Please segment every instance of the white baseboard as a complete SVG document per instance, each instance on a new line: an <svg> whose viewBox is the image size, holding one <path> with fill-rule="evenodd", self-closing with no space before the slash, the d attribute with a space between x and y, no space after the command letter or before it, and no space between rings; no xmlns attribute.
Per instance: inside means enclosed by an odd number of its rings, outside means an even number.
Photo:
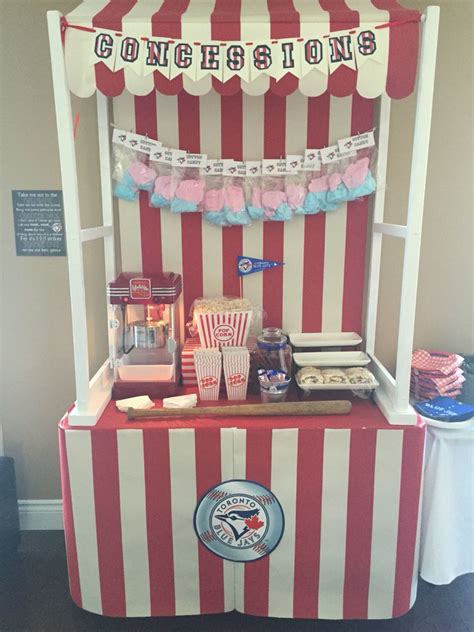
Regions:
<svg viewBox="0 0 474 632"><path fill-rule="evenodd" d="M62 500L53 498L52 500L18 500L19 509L20 527L21 530L63 530Z"/></svg>

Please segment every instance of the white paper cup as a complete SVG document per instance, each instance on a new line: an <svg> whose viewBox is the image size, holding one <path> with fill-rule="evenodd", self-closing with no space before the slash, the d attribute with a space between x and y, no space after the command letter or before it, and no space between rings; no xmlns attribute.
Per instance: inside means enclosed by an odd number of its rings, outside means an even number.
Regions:
<svg viewBox="0 0 474 632"><path fill-rule="evenodd" d="M223 366L228 400L235 401L242 401L246 399L250 364L250 355L247 347L225 347L222 349L223 357Z"/></svg>
<svg viewBox="0 0 474 632"><path fill-rule="evenodd" d="M219 394L222 370L222 358L219 350L206 350L203 354L203 350L197 349L194 352L194 360L200 399L206 401L217 401L219 398Z"/></svg>

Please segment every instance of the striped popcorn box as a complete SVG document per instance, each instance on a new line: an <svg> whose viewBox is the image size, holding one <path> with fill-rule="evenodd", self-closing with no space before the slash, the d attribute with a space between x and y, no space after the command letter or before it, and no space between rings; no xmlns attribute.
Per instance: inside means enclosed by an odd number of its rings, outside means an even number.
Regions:
<svg viewBox="0 0 474 632"><path fill-rule="evenodd" d="M228 400L246 400L250 362L250 355L247 347L238 346L228 347L222 347L223 364L227 394Z"/></svg>
<svg viewBox="0 0 474 632"><path fill-rule="evenodd" d="M243 311L228 311L213 313L195 313L195 319L199 336L202 347L207 348L230 346L245 346L248 336L253 313L251 309Z"/></svg>
<svg viewBox="0 0 474 632"><path fill-rule="evenodd" d="M194 350L201 347L199 339L197 338L190 338L186 339L181 355L181 370L183 385L186 386L197 386L197 380L194 362Z"/></svg>
<svg viewBox="0 0 474 632"><path fill-rule="evenodd" d="M217 401L219 396L222 368L222 355L218 349L206 349L200 348L194 350L194 361L200 398L202 400L210 400Z"/></svg>

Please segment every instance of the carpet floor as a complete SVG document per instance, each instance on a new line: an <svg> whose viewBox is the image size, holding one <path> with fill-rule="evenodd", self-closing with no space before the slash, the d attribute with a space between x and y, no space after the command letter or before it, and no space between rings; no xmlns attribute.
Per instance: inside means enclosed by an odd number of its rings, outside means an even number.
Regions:
<svg viewBox="0 0 474 632"><path fill-rule="evenodd" d="M91 614L76 607L69 596L63 531L23 532L17 561L0 570L0 632L60 632L129 631L138 632L152 630L163 632L310 632L474 632L474 574L462 576L447 586L434 586L420 580L417 600L411 611L401 618L387 621L345 621L269 619L247 616L234 612L221 615L191 616L171 618L112 619Z"/></svg>

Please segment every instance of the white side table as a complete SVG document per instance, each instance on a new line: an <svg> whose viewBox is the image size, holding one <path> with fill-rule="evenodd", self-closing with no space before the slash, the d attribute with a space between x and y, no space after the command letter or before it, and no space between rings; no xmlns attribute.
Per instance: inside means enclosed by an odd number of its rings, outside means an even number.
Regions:
<svg viewBox="0 0 474 632"><path fill-rule="evenodd" d="M425 581L437 585L449 583L459 576L474 571L474 419L465 422L453 423L435 421L424 417L426 424L426 446L421 527L420 574Z"/></svg>

